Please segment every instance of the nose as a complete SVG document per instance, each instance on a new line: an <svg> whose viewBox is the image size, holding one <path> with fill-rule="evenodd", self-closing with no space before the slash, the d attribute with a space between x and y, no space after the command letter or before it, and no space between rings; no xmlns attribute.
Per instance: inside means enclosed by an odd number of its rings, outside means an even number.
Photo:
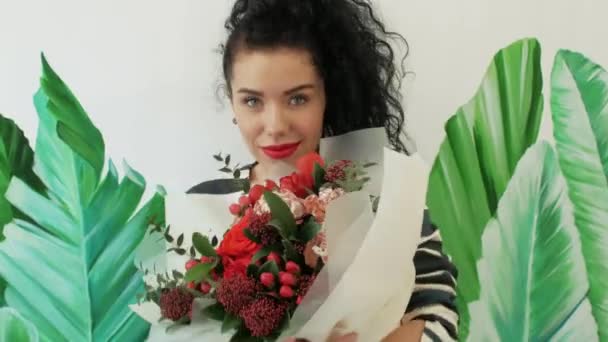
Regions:
<svg viewBox="0 0 608 342"><path fill-rule="evenodd" d="M281 106L276 104L268 107L267 111L265 113L265 130L268 135L275 137L279 137L286 134L289 128L289 121L287 116L285 112Z"/></svg>

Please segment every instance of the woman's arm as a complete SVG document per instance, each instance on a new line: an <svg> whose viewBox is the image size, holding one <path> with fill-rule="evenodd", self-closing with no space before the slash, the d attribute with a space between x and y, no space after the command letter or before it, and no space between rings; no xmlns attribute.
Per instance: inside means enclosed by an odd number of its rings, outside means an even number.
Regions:
<svg viewBox="0 0 608 342"><path fill-rule="evenodd" d="M386 341L409 341L410 337L415 337L421 330L422 340L439 341L453 341L457 340L458 314L455 303L457 271L448 257L443 253L441 237L438 229L430 222L429 211L425 211L422 232L422 238L415 255L414 260L416 271L416 278L414 290L402 321L402 326L388 336ZM396 337L398 333L402 338L407 335L408 339L387 339L391 336ZM420 334L419 338L413 340L420 341Z"/></svg>

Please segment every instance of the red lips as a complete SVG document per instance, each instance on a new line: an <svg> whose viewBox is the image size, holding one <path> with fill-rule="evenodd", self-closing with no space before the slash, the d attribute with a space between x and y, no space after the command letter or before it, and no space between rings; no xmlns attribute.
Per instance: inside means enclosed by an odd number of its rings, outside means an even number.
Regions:
<svg viewBox="0 0 608 342"><path fill-rule="evenodd" d="M283 159L288 157L292 155L296 151L300 144L300 142L296 143L266 146L261 148L264 153L269 157L273 159Z"/></svg>

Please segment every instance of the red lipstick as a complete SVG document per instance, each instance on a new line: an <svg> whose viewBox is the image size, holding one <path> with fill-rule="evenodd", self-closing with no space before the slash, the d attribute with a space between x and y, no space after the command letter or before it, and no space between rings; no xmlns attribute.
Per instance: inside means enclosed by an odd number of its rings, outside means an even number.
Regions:
<svg viewBox="0 0 608 342"><path fill-rule="evenodd" d="M282 159L287 158L293 154L296 151L300 144L300 142L296 143L265 146L261 148L264 153L269 157L273 159Z"/></svg>

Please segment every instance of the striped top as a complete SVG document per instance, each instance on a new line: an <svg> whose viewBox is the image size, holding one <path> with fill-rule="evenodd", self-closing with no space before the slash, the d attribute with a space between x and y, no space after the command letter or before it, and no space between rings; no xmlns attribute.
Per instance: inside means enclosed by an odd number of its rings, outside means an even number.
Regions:
<svg viewBox="0 0 608 342"><path fill-rule="evenodd" d="M458 315L456 307L456 289L457 270L451 261L442 249L442 242L439 230L431 223L428 210L425 210L420 242L414 257L414 263L416 271L415 286L404 316L401 323L416 319L425 321L425 326L422 341L457 341Z"/></svg>

